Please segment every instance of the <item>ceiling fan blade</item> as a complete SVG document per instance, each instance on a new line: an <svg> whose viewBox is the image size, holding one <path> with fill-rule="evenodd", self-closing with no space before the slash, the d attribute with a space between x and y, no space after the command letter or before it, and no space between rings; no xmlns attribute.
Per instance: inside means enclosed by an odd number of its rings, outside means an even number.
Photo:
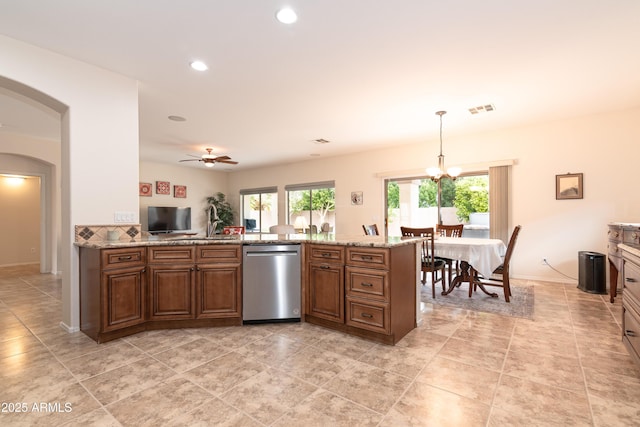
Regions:
<svg viewBox="0 0 640 427"><path fill-rule="evenodd" d="M197 161L199 161L202 159L186 159L182 160L179 160L179 162Z"/></svg>
<svg viewBox="0 0 640 427"><path fill-rule="evenodd" d="M238 162L237 161L227 160L222 160L216 159L215 162L218 163L234 164L238 164Z"/></svg>

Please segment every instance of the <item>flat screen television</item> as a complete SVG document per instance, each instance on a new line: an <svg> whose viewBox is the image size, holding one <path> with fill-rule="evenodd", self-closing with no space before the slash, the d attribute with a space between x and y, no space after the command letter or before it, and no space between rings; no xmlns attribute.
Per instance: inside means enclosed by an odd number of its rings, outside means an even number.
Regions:
<svg viewBox="0 0 640 427"><path fill-rule="evenodd" d="M148 231L151 233L170 233L178 231L186 231L191 229L191 207L154 207L150 206L148 209Z"/></svg>

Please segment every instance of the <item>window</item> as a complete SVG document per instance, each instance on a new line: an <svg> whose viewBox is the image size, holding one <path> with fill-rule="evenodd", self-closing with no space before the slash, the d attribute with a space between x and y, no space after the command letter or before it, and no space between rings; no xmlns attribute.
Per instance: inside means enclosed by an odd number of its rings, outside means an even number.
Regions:
<svg viewBox="0 0 640 427"><path fill-rule="evenodd" d="M278 200L277 187L269 187L265 188L240 190L242 205L242 212L243 224L247 233L256 232L269 232L269 227L278 223Z"/></svg>
<svg viewBox="0 0 640 427"><path fill-rule="evenodd" d="M458 178L454 181L449 179L441 179L440 186L426 177L420 177L401 179L391 179L386 181L387 203L387 235L392 236L400 236L400 226L421 227L431 227L438 223L440 218L442 224L465 223L465 237L478 237L489 238L489 177L486 172L474 175L465 175Z"/></svg>
<svg viewBox="0 0 640 427"><path fill-rule="evenodd" d="M316 183L291 185L285 187L287 195L288 224L292 224L297 232L308 233L331 232L335 232L335 185L334 181Z"/></svg>

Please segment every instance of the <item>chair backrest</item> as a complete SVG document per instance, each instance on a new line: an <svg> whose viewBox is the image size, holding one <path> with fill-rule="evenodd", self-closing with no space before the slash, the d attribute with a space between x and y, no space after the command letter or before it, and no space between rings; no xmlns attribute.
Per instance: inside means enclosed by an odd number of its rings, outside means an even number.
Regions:
<svg viewBox="0 0 640 427"><path fill-rule="evenodd" d="M426 237L428 240L423 241L422 248L422 260L428 262L433 263L435 258L434 256L434 236L435 232L433 227L425 228L418 228L404 227L400 227L402 236L411 237Z"/></svg>
<svg viewBox="0 0 640 427"><path fill-rule="evenodd" d="M436 224L436 231L440 236L447 237L462 237L463 230L464 228L464 224L448 225Z"/></svg>
<svg viewBox="0 0 640 427"><path fill-rule="evenodd" d="M325 222L321 224L321 229L320 227L321 232L326 233L330 232L331 231L331 227L329 223L327 222Z"/></svg>
<svg viewBox="0 0 640 427"><path fill-rule="evenodd" d="M272 234L296 234L295 229L293 225L285 224L281 225L278 225L270 226L269 231Z"/></svg>
<svg viewBox="0 0 640 427"><path fill-rule="evenodd" d="M243 226L226 226L224 227L223 228L223 234L234 234L232 235L239 234L245 234L245 227Z"/></svg>
<svg viewBox="0 0 640 427"><path fill-rule="evenodd" d="M520 225L517 225L514 230L509 241L504 259L503 266L504 275L509 276L509 266L511 258L513 253L517 238L519 234L521 227Z"/></svg>
<svg viewBox="0 0 640 427"><path fill-rule="evenodd" d="M370 225L362 225L365 235L379 235L377 224L372 224Z"/></svg>

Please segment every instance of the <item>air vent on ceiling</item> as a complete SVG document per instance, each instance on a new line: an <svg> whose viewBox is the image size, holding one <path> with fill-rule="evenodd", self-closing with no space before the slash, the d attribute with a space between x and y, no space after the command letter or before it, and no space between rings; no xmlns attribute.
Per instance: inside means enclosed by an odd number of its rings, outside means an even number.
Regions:
<svg viewBox="0 0 640 427"><path fill-rule="evenodd" d="M495 110L495 106L492 104L485 104L487 105L483 105L475 107L469 108L469 112L473 115L485 112L490 112Z"/></svg>
<svg viewBox="0 0 640 427"><path fill-rule="evenodd" d="M331 141L326 140L322 138L318 138L320 139L315 139L313 142L316 144L327 144Z"/></svg>

